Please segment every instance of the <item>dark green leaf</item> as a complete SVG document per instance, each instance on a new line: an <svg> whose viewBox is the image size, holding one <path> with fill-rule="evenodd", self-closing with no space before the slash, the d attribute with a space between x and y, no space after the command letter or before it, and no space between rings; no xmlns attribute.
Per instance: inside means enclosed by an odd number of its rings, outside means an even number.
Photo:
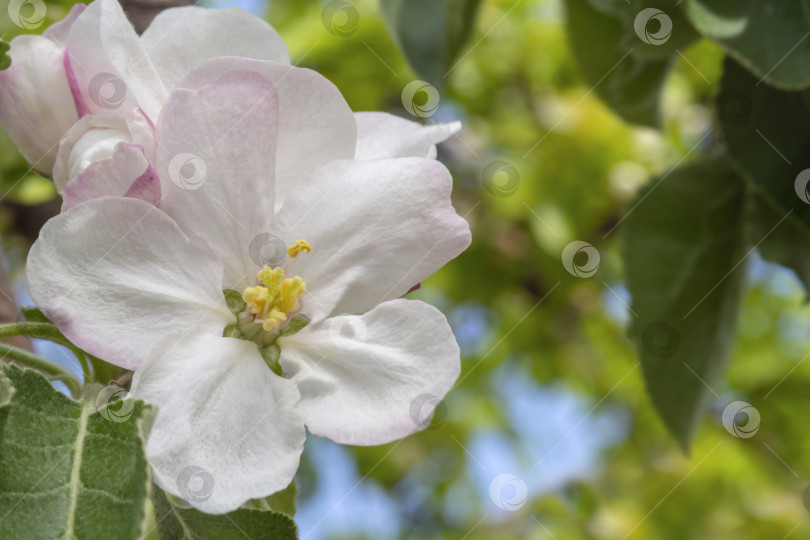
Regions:
<svg viewBox="0 0 810 540"><path fill-rule="evenodd" d="M601 12L616 17L622 21L624 27L622 45L625 50L632 50L633 54L650 59L665 59L686 48L699 37L699 35L679 6L682 0L604 0L589 0L592 6Z"/></svg>
<svg viewBox="0 0 810 540"><path fill-rule="evenodd" d="M75 401L58 392L37 372L7 365L2 370L15 391L10 403L0 409L0 517L0 538L140 538L143 533L149 482L149 476L138 425L142 414L147 410L141 402L130 400L118 403L115 418L111 421L106 406L97 413L95 400Z"/></svg>
<svg viewBox="0 0 810 540"><path fill-rule="evenodd" d="M754 73L770 84L789 89L810 87L810 42L807 38L810 31L810 0L797 0L773 2L757 0L686 0L684 8L692 23L702 34L715 40L730 54Z"/></svg>
<svg viewBox="0 0 810 540"><path fill-rule="evenodd" d="M293 480L288 487L263 499L259 499L250 501L250 506L255 509L262 510L270 510L283 513L291 517L295 515L296 508L297 486L295 481Z"/></svg>
<svg viewBox="0 0 810 540"><path fill-rule="evenodd" d="M481 0L381 0L381 11L392 35L415 73L436 86L441 86L445 77L453 67L460 53L473 31L475 18Z"/></svg>
<svg viewBox="0 0 810 540"><path fill-rule="evenodd" d="M574 55L587 82L614 112L630 123L654 127L660 126L660 95L663 84L673 63L672 58L648 59L636 54L627 45L628 30L624 20L618 16L598 10L587 0L566 0L568 33Z"/></svg>
<svg viewBox="0 0 810 540"><path fill-rule="evenodd" d="M12 61L10 56L7 54L10 49L10 44L0 38L0 71L4 70L10 67Z"/></svg>
<svg viewBox="0 0 810 540"><path fill-rule="evenodd" d="M796 218L794 213L785 210L756 188L752 189L747 223L748 227L747 231L749 244L756 246L764 258L792 269L804 285L806 290L810 291L810 250L803 247L810 245L810 229Z"/></svg>
<svg viewBox="0 0 810 540"><path fill-rule="evenodd" d="M722 157L713 157L680 168L645 190L626 220L624 232L627 281L633 300L632 306L637 315L631 331L637 344L648 392L662 419L684 449L688 450L701 411L710 392L708 388L716 383L723 371L733 340L746 252L744 229L745 183Z"/></svg>
<svg viewBox="0 0 810 540"><path fill-rule="evenodd" d="M297 527L291 518L281 513L248 509L240 509L225 515L209 515L190 508L182 508L172 504L160 488L153 486L153 498L161 540L243 540L247 538L254 540L285 540L298 538Z"/></svg>
<svg viewBox="0 0 810 540"><path fill-rule="evenodd" d="M715 107L720 127L730 155L738 171L753 182L763 196L769 199L773 210L780 218L790 213L788 221L796 221L810 227L810 199L805 178L799 174L810 166L810 91L790 92L779 90L764 84L759 84L758 79L733 60L727 59L719 93L716 99Z"/></svg>

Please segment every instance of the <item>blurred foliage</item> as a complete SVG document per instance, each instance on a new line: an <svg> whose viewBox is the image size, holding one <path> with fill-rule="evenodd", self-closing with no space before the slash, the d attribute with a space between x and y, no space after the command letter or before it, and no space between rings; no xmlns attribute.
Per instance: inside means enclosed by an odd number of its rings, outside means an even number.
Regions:
<svg viewBox="0 0 810 540"><path fill-rule="evenodd" d="M738 51L735 39L695 40L694 28L661 60L656 49L631 52L638 65L660 65L650 85L662 91L650 104L622 86L635 72L617 73L608 90L593 89L595 73L583 61L603 62L586 51L603 47L604 62L628 52L624 35L634 30L622 2L571 0L564 3L614 18L612 36L595 29L568 36L563 2L552 0L486 0L481 3L474 31L457 64L445 78L439 109L428 121L463 120L464 131L440 147L440 157L454 173L454 205L472 224L474 245L412 295L436 304L455 322L473 305L484 312L484 325L473 332L473 346L465 346L460 382L445 400L446 417L418 435L381 447L350 449L364 483L378 485L396 505L403 538L494 539L771 539L808 537L803 495L807 487L809 434L804 432L804 410L810 406L810 368L803 362L810 340L810 316L802 286L791 271L764 262L755 254L744 260L739 314L733 315L732 360L723 377L711 384L688 458L667 433L646 392L635 348L626 335L635 313L627 307L622 231L642 189L718 144L720 131L730 146L740 145L734 164L753 177L770 174L780 159L728 128L744 121L747 93L723 93L723 50ZM356 1L357 22L339 33L323 19L324 4L311 0L274 0L267 14L289 46L293 62L319 71L336 84L354 110L386 110L412 119L400 100L404 86L416 78L391 37L375 0ZM614 425L616 443L598 454L594 472L531 495L525 505L512 512L500 510L488 495L488 482L503 473L513 473L529 484L555 472L541 462L593 427L589 420L611 410L623 410L630 420L625 431ZM502 384L504 369L533 384L539 394L559 386L585 402L585 409L565 429L554 431L554 418L537 412L513 414ZM4 136L0 141L0 182L6 203L35 204L56 196L50 183L30 171ZM521 458L518 467L481 470L473 444L483 432L501 435ZM736 399L752 403L762 415L759 430L752 438L735 438L720 423L725 406ZM561 263L562 249L575 239L591 243L601 255L598 271L588 279L571 275ZM761 116L762 125L774 122L767 136L783 137L801 153L802 125L792 109ZM646 119L654 107L659 130L631 126L606 107L600 96L622 113L611 99L642 107ZM7 212L0 219L6 249L19 273L25 245ZM322 480L312 454L306 453L298 480L302 502L313 496ZM519 179L515 190L505 190L486 165L501 161ZM658 203L674 232L692 218L667 209L667 198ZM526 429L541 432L545 450L538 455L526 449ZM687 0L685 12L694 26L710 26L697 16L706 2ZM72 1L49 2L48 22L62 18ZM0 34L7 40L20 30L0 17ZM771 227L784 213L778 205L776 216L750 222ZM787 97L773 94L762 99L778 109ZM774 71L774 78L803 75L802 69ZM635 271L655 272L659 264L678 264L674 257ZM781 121L798 125L799 135L783 132ZM711 111L714 99L722 100L719 120ZM770 206L780 204L778 197L761 195ZM753 81L758 92L777 92ZM298 522L304 532L320 524ZM675 190L678 174L665 183ZM705 280L698 262L693 275ZM633 2L634 12L649 2Z"/></svg>

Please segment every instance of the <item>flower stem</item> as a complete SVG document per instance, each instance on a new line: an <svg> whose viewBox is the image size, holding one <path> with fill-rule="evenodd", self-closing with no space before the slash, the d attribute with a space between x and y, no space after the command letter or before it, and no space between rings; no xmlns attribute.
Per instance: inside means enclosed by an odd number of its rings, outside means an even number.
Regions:
<svg viewBox="0 0 810 540"><path fill-rule="evenodd" d="M0 325L0 339L16 336L25 336L34 338L47 340L66 347L70 349L74 354L79 362L84 374L85 380L91 380L91 375L87 357L85 353L69 341L59 330L56 326L48 322L21 322L16 323Z"/></svg>
<svg viewBox="0 0 810 540"><path fill-rule="evenodd" d="M74 397L80 395L80 383L76 376L66 368L35 355L29 352L0 342L0 356L15 361L43 372L65 383Z"/></svg>

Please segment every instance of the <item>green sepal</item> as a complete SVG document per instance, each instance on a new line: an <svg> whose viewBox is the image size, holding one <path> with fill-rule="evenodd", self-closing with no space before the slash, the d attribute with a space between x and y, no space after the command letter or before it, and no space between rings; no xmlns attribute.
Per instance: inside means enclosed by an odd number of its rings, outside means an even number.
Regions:
<svg viewBox="0 0 810 540"><path fill-rule="evenodd" d="M295 334L305 327L311 322L309 318L304 315L296 315L281 331L278 337L290 336Z"/></svg>
<svg viewBox="0 0 810 540"><path fill-rule="evenodd" d="M39 308L35 307L21 307L21 312L23 316L27 322L34 322L53 323L44 314Z"/></svg>
<svg viewBox="0 0 810 540"><path fill-rule="evenodd" d="M280 347L275 343L272 344L259 349L262 357L270 369L279 376L283 375L281 367L279 363L280 353Z"/></svg>
<svg viewBox="0 0 810 540"><path fill-rule="evenodd" d="M226 289L223 291L228 308L234 315L238 315L246 310L247 305L238 291L230 289Z"/></svg>

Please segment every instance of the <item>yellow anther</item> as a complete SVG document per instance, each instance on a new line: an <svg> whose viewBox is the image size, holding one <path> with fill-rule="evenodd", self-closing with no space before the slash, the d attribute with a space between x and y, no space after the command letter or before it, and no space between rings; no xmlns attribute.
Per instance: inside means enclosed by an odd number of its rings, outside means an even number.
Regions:
<svg viewBox="0 0 810 540"><path fill-rule="evenodd" d="M287 250L288 255L294 258L298 256L301 252L305 252L309 253L311 250L311 246L307 241L303 240L298 240L291 246Z"/></svg>
<svg viewBox="0 0 810 540"><path fill-rule="evenodd" d="M249 287L244 290L242 297L247 305L248 312L255 316L255 320L262 323L262 328L267 331L273 331L286 322L289 315L300 308L300 297L306 292L306 285L300 277L285 278L284 270L280 268L272 268L265 266L257 274L258 285Z"/></svg>
<svg viewBox="0 0 810 540"><path fill-rule="evenodd" d="M266 331L273 331L285 321L286 321L286 315L287 314L275 307L274 306L265 318L262 324L262 328Z"/></svg>

